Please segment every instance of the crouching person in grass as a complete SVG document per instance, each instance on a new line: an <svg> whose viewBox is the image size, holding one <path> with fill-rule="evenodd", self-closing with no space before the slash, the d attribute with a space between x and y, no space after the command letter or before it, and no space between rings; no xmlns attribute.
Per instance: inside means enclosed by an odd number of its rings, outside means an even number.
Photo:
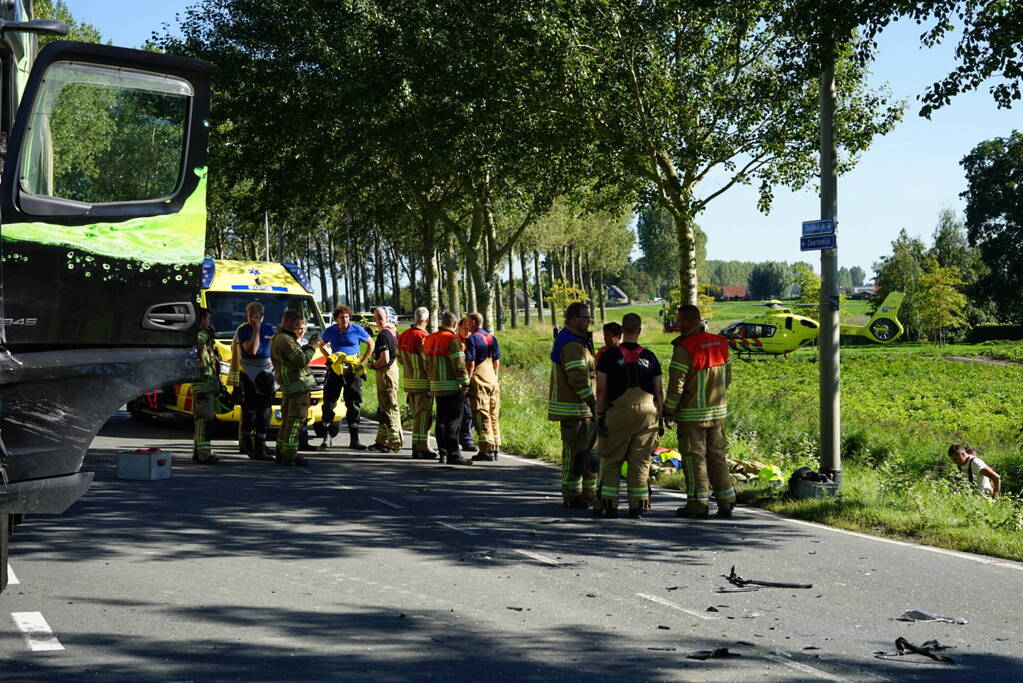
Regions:
<svg viewBox="0 0 1023 683"><path fill-rule="evenodd" d="M654 354L637 343L641 329L641 317L630 312L624 316L622 324L623 340L620 345L606 348L597 365L597 406L600 461L599 494L594 501L594 517L616 517L618 513L619 484L623 462L627 462L627 490L630 518L644 517L649 509L649 478L651 454L657 447L663 398L660 364Z"/></svg>
<svg viewBox="0 0 1023 683"><path fill-rule="evenodd" d="M979 492L993 499L997 497L1000 491L1001 479L998 473L977 456L974 448L959 444L952 444L948 451L948 456L967 477L971 485Z"/></svg>

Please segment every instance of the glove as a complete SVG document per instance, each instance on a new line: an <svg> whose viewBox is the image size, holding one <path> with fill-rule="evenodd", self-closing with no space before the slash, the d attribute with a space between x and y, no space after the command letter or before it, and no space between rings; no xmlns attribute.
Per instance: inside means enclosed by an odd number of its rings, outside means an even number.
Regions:
<svg viewBox="0 0 1023 683"><path fill-rule="evenodd" d="M605 414L599 414L597 420L597 434L603 438L608 438L608 430L606 424L606 419Z"/></svg>
<svg viewBox="0 0 1023 683"><path fill-rule="evenodd" d="M595 397L590 397L585 400L585 402L589 409L592 415L597 415L596 405L596 401Z"/></svg>
<svg viewBox="0 0 1023 683"><path fill-rule="evenodd" d="M665 420L663 417L659 419L658 432L658 437L663 437L665 433L666 427Z"/></svg>

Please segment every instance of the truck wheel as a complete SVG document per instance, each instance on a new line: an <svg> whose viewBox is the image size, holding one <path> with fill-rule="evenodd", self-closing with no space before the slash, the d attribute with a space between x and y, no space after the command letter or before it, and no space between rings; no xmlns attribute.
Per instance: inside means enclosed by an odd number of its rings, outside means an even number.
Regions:
<svg viewBox="0 0 1023 683"><path fill-rule="evenodd" d="M133 399L128 402L126 406L133 420L139 422L145 422L151 417L148 413L144 412L142 403Z"/></svg>

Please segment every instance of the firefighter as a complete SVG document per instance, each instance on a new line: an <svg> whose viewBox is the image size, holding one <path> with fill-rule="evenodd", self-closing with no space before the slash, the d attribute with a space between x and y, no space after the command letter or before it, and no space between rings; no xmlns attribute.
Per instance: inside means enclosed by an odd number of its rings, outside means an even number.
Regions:
<svg viewBox="0 0 1023 683"><path fill-rule="evenodd" d="M604 346L597 350L595 354L595 362L599 365L603 353L610 348L617 347L621 342L623 333L621 324L612 321L604 324L602 328L602 332L604 341Z"/></svg>
<svg viewBox="0 0 1023 683"><path fill-rule="evenodd" d="M280 326L271 340L271 357L277 382L282 393L281 412L281 423L278 437L276 462L280 465L307 465L306 460L298 454L299 436L307 421L310 402L310 392L317 386L308 365L317 348L316 337L303 346L302 341L306 331L306 322L299 311L288 308L283 314Z"/></svg>
<svg viewBox="0 0 1023 683"><path fill-rule="evenodd" d="M562 480L563 507L588 508L593 498L596 482L596 475L591 453L596 437L594 419L596 411L595 386L595 364L589 337L590 311L586 303L574 302L566 309L564 327L557 333L551 353L552 365L548 419L560 422L563 467Z"/></svg>
<svg viewBox="0 0 1023 683"><path fill-rule="evenodd" d="M399 383L398 349L396 331L390 323L387 310L378 306L373 313L379 331L374 347L374 359L371 366L376 372L376 388L378 404L378 430L375 443L369 449L381 453L399 452L403 445L403 438L401 418L397 395Z"/></svg>
<svg viewBox="0 0 1023 683"><path fill-rule="evenodd" d="M650 506L649 489L650 456L658 446L660 419L663 401L660 364L655 355L637 343L642 329L640 316L634 313L624 315L621 326L622 338L621 344L607 347L597 363L597 430L600 437L600 492L594 501L594 517L617 517L619 485L623 469L626 473L629 518L644 517Z"/></svg>
<svg viewBox="0 0 1023 683"><path fill-rule="evenodd" d="M437 454L429 450L428 439L433 405L423 352L423 342L429 334L426 329L430 319L429 309L421 307L413 311L413 325L398 337L398 351L403 370L402 387L412 410L413 429L412 440L412 458L417 459L435 459Z"/></svg>
<svg viewBox="0 0 1023 683"><path fill-rule="evenodd" d="M479 453L472 458L478 461L497 461L501 439L499 422L500 408L500 396L499 375L501 354L498 340L483 328L483 315L474 311L467 318L470 333L466 341L466 365L470 380L469 397L479 442Z"/></svg>
<svg viewBox="0 0 1023 683"><path fill-rule="evenodd" d="M471 404L470 396L467 394L463 400L463 409L459 434L459 442L461 451L477 453L479 449L474 442L472 437L473 427L473 410ZM458 324L458 336L462 344L463 352L467 351L467 343L471 330L468 317L461 319Z"/></svg>
<svg viewBox="0 0 1023 683"><path fill-rule="evenodd" d="M467 395L469 382L461 342L456 334L457 318L452 312L444 312L440 319L440 329L426 338L423 347L423 351L430 383L430 392L436 403L437 417L435 430L440 460L449 464L472 465L472 460L462 457L459 448L458 437L464 399Z"/></svg>
<svg viewBox="0 0 1023 683"><path fill-rule="evenodd" d="M325 329L319 348L326 355L358 356L360 348L365 343L366 349L356 363L343 363L341 368L331 367L332 371L326 373L320 423L313 426L316 433L324 439L319 450L324 450L332 446L332 437L337 435L338 426L334 424L334 409L339 398L343 397L346 410L345 418L350 437L349 449L362 450L367 448L359 442L359 427L363 385L367 360L373 352L374 343L365 329L360 325L351 323L352 310L347 306L339 305L333 311L334 324Z"/></svg>
<svg viewBox="0 0 1023 683"><path fill-rule="evenodd" d="M196 343L200 372L200 378L191 384L192 398L192 410L194 422L194 437L193 462L204 464L216 464L220 459L212 453L209 431L215 419L215 404L220 391L219 372L219 363L214 345L215 332L212 327L210 313L206 308L200 308L198 314L198 329Z"/></svg>
<svg viewBox="0 0 1023 683"><path fill-rule="evenodd" d="M276 391L273 368L270 358L270 340L274 333L274 326L264 321L264 305L257 301L246 304L246 321L236 329L232 342L232 365L228 383L241 388L241 406L240 441L241 449L249 458L257 460L273 460L266 447L266 440L273 400Z"/></svg>
<svg viewBox="0 0 1023 683"><path fill-rule="evenodd" d="M681 333L672 343L674 348L669 370L669 376L663 415L667 419L674 419L678 429L679 444L687 486L687 505L677 509L676 514L681 517L704 518L708 516L710 492L713 487L719 517L731 518L736 496L726 462L726 443L723 426L727 413L726 393L731 381L731 369L727 339L705 331L699 309L690 303L678 307L677 323Z"/></svg>

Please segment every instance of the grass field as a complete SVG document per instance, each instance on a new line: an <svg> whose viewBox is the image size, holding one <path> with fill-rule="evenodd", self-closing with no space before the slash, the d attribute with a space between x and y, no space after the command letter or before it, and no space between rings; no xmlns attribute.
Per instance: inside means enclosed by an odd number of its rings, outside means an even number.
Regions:
<svg viewBox="0 0 1023 683"><path fill-rule="evenodd" d="M843 495L836 500L794 501L784 498L781 490L762 484L746 486L740 498L789 515L861 531L1023 561L1023 418L1023 366L951 361L948 356L975 356L1016 360L1023 358L1023 343L994 343L937 347L925 344L866 345L842 349L842 446L844 465ZM731 456L777 464L787 474L803 464L817 470L820 455L818 447L817 353L805 348L787 357L733 363L734 380L729 396L731 414L727 424ZM502 331L502 429L506 451L554 461L561 452L556 425L546 420L551 332L549 324ZM1002 476L1005 495L991 502L967 489L945 454L952 441L972 444ZM635 311L644 317L646 331L640 342L652 349L667 366L672 335L660 331L657 305L609 309L609 319L620 320L624 312ZM742 305L728 305L715 312L712 329L746 316ZM366 409L375 411L372 382L368 383ZM661 445L675 447L675 432L668 431ZM661 485L680 486L679 476L664 480ZM854 313L866 319L864 307Z"/></svg>

